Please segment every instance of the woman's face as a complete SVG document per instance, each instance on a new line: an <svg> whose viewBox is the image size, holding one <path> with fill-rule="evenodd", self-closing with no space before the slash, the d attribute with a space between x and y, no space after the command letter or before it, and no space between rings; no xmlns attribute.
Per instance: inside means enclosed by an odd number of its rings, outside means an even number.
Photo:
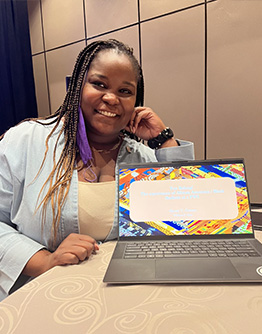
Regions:
<svg viewBox="0 0 262 334"><path fill-rule="evenodd" d="M118 136L119 132L127 126L134 110L136 100L137 80L135 72L132 64L127 55L117 53L113 50L106 50L100 52L91 64L83 87L81 99L81 107L85 120L88 138L99 141L114 139Z"/></svg>

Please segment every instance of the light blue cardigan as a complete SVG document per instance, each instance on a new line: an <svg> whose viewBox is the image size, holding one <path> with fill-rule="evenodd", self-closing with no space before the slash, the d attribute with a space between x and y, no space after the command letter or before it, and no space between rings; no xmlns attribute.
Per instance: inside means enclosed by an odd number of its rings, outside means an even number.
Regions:
<svg viewBox="0 0 262 334"><path fill-rule="evenodd" d="M35 178L44 158L45 148L45 141L54 125L43 125L30 121L11 128L0 142L0 300L4 298L17 280L21 278L21 273L28 260L38 251L43 248L47 248L52 251L52 214L49 208L46 213L46 223L41 231L41 215L40 210L36 211L39 192L47 178L53 166L53 151L61 125L57 129L49 141L49 148L46 159L40 174ZM128 138L125 138L120 149L117 162L135 162L185 160L194 159L194 148L192 142L180 141L181 146L161 149L155 151L142 144ZM79 233L78 216L78 179L77 170L75 170L72 179L67 199L62 210L62 214L58 232L58 236L55 248L71 233ZM115 221L107 240L117 238L117 222L115 213ZM64 142L63 134L58 143L56 158L60 156ZM45 190L39 201L45 196Z"/></svg>

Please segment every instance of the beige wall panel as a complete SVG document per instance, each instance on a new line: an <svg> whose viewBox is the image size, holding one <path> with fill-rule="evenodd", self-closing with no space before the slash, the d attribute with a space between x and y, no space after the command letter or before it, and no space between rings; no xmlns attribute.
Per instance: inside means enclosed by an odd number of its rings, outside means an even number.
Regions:
<svg viewBox="0 0 262 334"><path fill-rule="evenodd" d="M87 36L90 37L125 26L131 24L138 22L138 15L137 0L98 0L85 0L86 8Z"/></svg>
<svg viewBox="0 0 262 334"><path fill-rule="evenodd" d="M43 41L42 26L41 22L40 5L40 0L27 0L28 10L29 27L30 31L31 49L32 54L43 52Z"/></svg>
<svg viewBox="0 0 262 334"><path fill-rule="evenodd" d="M46 56L47 58L47 65L49 86L51 106L51 112L54 113L60 106L63 102L65 96L66 90L66 76L72 74L73 68L77 57L79 53L85 46L85 42L82 42L75 44L55 50L47 52Z"/></svg>
<svg viewBox="0 0 262 334"><path fill-rule="evenodd" d="M261 176L262 154L261 146L262 140L261 126L262 122L262 96L261 92L262 86L262 1L245 1L221 0L208 6L208 142L208 158L225 157L242 157L246 160L251 202L256 203L262 203L262 180Z"/></svg>
<svg viewBox="0 0 262 334"><path fill-rule="evenodd" d="M38 115L39 117L46 116L50 114L48 96L47 86L46 73L44 57L44 54L40 54L32 57L34 74L35 87L37 103L38 111Z"/></svg>
<svg viewBox="0 0 262 334"><path fill-rule="evenodd" d="M192 9L151 21L142 24L142 65L145 77L145 103L156 111L164 121L166 125L171 127L175 132L177 137L183 139L187 139L195 142L196 158L203 158L204 152L204 105L204 6Z"/></svg>
<svg viewBox="0 0 262 334"><path fill-rule="evenodd" d="M59 46L77 41L85 38L84 27L83 0L42 0L43 22L44 30L45 46L46 50Z"/></svg>
<svg viewBox="0 0 262 334"><path fill-rule="evenodd" d="M139 58L139 43L138 26L135 26L121 30L119 30L113 33L106 34L100 37L95 38L88 40L88 44L94 41L99 40L116 39L128 45L134 49L134 54L135 56L138 60L139 62L138 56Z"/></svg>
<svg viewBox="0 0 262 334"><path fill-rule="evenodd" d="M142 0L140 2L141 20L160 15L170 12L178 10L194 5L201 3L205 2L204 1L198 0Z"/></svg>

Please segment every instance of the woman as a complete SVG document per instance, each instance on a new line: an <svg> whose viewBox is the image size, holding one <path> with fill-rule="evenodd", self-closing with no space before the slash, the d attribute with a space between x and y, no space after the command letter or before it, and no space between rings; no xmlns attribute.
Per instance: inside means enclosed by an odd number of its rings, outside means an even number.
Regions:
<svg viewBox="0 0 262 334"><path fill-rule="evenodd" d="M13 286L25 276L35 277L57 265L75 264L86 259L99 249L97 241L111 240L116 237L116 219L114 219L115 195L115 173L119 162L135 162L193 159L193 143L175 140L172 132L150 108L143 107L143 78L142 71L130 48L115 40L95 42L87 46L78 56L64 102L56 113L44 119L27 120L6 132L0 143L0 290L1 298L5 297ZM151 148L133 139L135 136L146 140Z"/></svg>

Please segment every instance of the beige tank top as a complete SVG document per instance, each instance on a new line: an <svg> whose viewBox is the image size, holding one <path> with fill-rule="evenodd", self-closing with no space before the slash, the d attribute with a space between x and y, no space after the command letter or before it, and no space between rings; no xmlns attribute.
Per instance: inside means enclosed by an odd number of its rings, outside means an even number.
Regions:
<svg viewBox="0 0 262 334"><path fill-rule="evenodd" d="M84 182L78 181L79 197L78 209L80 233L83 234L88 235L92 237L98 241L102 241L106 238L110 231L112 227L114 219L115 197L115 181L102 182L94 183Z"/></svg>

